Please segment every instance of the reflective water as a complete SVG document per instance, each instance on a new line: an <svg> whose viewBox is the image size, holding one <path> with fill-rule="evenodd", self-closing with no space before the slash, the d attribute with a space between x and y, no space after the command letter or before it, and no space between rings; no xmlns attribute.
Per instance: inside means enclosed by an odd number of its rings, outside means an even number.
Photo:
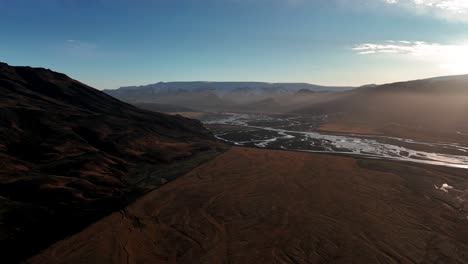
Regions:
<svg viewBox="0 0 468 264"><path fill-rule="evenodd" d="M468 147L456 143L415 141L415 140L381 136L343 135L321 133L313 131L317 124L324 117L305 118L298 116L275 116L250 114L224 113L203 122L208 125L212 125L216 137L236 145L293 150L312 152L341 153L366 156L374 158L398 160L463 168L468 168Z"/></svg>

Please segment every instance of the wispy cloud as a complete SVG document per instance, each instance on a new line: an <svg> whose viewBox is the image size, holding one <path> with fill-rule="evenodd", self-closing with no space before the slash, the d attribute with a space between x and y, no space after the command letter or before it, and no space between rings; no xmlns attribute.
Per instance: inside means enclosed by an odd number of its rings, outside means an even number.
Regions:
<svg viewBox="0 0 468 264"><path fill-rule="evenodd" d="M468 1L464 0L386 0L384 1L390 4L412 4L416 6L420 6L429 8L433 8L437 9L446 10L457 13L461 13L465 14L468 13Z"/></svg>
<svg viewBox="0 0 468 264"><path fill-rule="evenodd" d="M450 44L430 43L422 41L392 40L388 40L381 43L366 43L355 45L352 49L359 54L364 55L374 55L401 56L415 60L421 60L426 62L435 64L449 73L457 74L468 73L468 44Z"/></svg>
<svg viewBox="0 0 468 264"><path fill-rule="evenodd" d="M436 43L429 43L421 41L415 41L413 42L404 40L396 41L392 40L388 40L383 43L366 43L357 45L352 48L360 54L392 53L395 54L407 54L415 56L428 56L440 53L445 53L449 52L451 53L459 49L465 48L465 46L449 45L444 45Z"/></svg>
<svg viewBox="0 0 468 264"><path fill-rule="evenodd" d="M399 6L406 9L414 11L420 14L430 14L443 19L454 21L464 22L468 22L468 0L381 0L384 2L391 5Z"/></svg>
<svg viewBox="0 0 468 264"><path fill-rule="evenodd" d="M64 42L65 47L65 51L70 55L80 57L94 57L98 54L97 49L98 48L96 44L89 42L72 39L69 39Z"/></svg>
<svg viewBox="0 0 468 264"><path fill-rule="evenodd" d="M379 13L389 7L398 9L398 13L402 10L411 14L432 16L436 18L452 22L457 22L468 23L468 0L334 0L330 1L322 0L269 0L272 1L280 1L285 3L290 6L303 6L303 4L310 4L325 3L339 6L347 9L358 10L372 10ZM259 0L249 0L252 1L261 1ZM260 0L264 2L268 0ZM238 0L241 1L248 1L246 0Z"/></svg>

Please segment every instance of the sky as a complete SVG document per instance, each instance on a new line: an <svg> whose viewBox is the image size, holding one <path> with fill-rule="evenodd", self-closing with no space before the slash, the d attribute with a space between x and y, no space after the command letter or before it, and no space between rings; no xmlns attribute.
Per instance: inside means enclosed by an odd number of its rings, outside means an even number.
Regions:
<svg viewBox="0 0 468 264"><path fill-rule="evenodd" d="M99 89L113 89L123 86L148 84L163 81L237 81L304 82L326 85L352 85L377 84L445 75L468 74L468 0L13 0L0 0L0 60L11 65L25 65L49 68L67 75Z"/></svg>

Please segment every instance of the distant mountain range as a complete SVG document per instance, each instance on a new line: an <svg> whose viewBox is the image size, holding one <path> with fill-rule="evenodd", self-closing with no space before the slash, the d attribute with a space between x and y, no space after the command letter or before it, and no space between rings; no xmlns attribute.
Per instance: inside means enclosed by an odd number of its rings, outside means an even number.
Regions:
<svg viewBox="0 0 468 264"><path fill-rule="evenodd" d="M280 93L287 93L296 92L300 90L308 90L317 92L324 91L342 91L354 89L356 87L323 86L306 83L278 83L256 82L212 82L196 81L194 82L160 82L153 84L138 86L134 86L122 87L116 90L104 90L104 92L111 93L116 92L114 93L145 92L150 94L157 93L174 93L186 91L207 90L212 91L218 95L223 95L231 92L246 92L256 94L268 91L274 91Z"/></svg>
<svg viewBox="0 0 468 264"><path fill-rule="evenodd" d="M170 105L182 107L188 107L200 110L223 110L243 108L247 105L249 105L248 109L255 110L264 110L278 107L278 103L285 102L296 97L308 96L314 93L349 91L357 87L322 86L305 83L276 83L254 82L159 82L159 83L142 86L136 86L124 87L114 90L104 90L104 92L126 102L133 103L154 103L160 105ZM259 102L262 106L254 106Z"/></svg>

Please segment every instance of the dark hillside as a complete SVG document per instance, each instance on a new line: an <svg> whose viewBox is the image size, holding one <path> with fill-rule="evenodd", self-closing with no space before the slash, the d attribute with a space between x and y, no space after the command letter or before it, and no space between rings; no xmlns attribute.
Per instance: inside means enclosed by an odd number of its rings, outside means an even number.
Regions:
<svg viewBox="0 0 468 264"><path fill-rule="evenodd" d="M200 121L141 110L72 79L63 74L40 68L14 67L1 63L0 68L0 158L0 244L7 262L13 262L33 253L54 241L83 227L100 217L120 208L135 197L162 184L212 156L218 147Z"/></svg>

